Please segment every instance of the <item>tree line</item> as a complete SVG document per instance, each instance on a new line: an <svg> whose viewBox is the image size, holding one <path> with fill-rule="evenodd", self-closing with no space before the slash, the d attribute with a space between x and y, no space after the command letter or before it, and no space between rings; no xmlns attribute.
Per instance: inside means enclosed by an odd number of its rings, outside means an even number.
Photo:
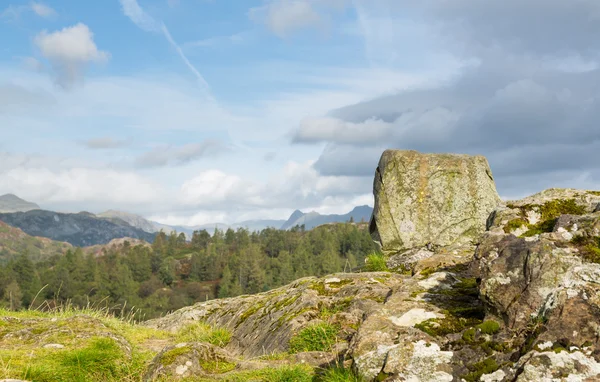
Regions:
<svg viewBox="0 0 600 382"><path fill-rule="evenodd" d="M15 310L26 308L46 309L67 303L77 307L103 307L116 313L136 311L140 319L153 318L199 301L263 292L306 276L321 276L336 272L349 271L364 263L365 257L376 249L366 229L366 224L339 223L321 226L309 231L300 226L289 230L265 229L259 232L250 232L244 229L222 231L216 229L212 236L205 230L195 231L189 242L183 234L160 232L152 244L132 246L128 242L116 248L104 248L100 254L88 253L79 248L35 262L30 259L27 253L23 253L0 267L0 306Z"/></svg>

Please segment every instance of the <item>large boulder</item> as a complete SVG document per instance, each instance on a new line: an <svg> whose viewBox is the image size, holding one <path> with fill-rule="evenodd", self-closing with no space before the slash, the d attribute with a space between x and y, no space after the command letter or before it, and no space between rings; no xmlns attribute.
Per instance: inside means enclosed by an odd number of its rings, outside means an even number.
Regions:
<svg viewBox="0 0 600 382"><path fill-rule="evenodd" d="M414 151L387 150L383 153L376 171L374 185L375 206L370 225L370 231L374 240L380 244L384 253L389 254L395 253L408 249L430 245L444 246L465 243L475 240L486 230L486 222L491 212L495 210L501 202L497 192L489 165L485 157L453 154L424 154Z"/></svg>

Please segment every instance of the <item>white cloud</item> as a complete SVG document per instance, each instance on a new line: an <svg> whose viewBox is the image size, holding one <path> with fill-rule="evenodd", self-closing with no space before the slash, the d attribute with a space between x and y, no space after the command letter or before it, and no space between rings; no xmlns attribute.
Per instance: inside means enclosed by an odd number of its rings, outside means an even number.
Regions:
<svg viewBox="0 0 600 382"><path fill-rule="evenodd" d="M49 60L55 73L57 83L66 88L69 88L82 79L86 66L90 63L94 62L99 63L106 62L110 57L109 53L98 49L93 39L93 34L85 24L79 23L71 27L62 28L62 30L50 33L43 31L35 37L34 42L44 57Z"/></svg>
<svg viewBox="0 0 600 382"><path fill-rule="evenodd" d="M2 193L12 192L26 199L34 200L42 204L55 203L83 204L92 205L100 203L106 203L120 206L149 204L159 200L166 195L159 185L135 173L104 169L82 168L77 167L60 170L52 170L42 167L33 167L22 165L5 171L0 178L0 189Z"/></svg>
<svg viewBox="0 0 600 382"><path fill-rule="evenodd" d="M39 16L45 18L52 18L56 16L57 16L57 12L52 8L42 3L35 2L31 3L31 10Z"/></svg>
<svg viewBox="0 0 600 382"><path fill-rule="evenodd" d="M160 31L161 25L151 16L144 11L138 3L137 0L119 0L121 4L124 14L135 24L141 29L150 32L156 32Z"/></svg>
<svg viewBox="0 0 600 382"><path fill-rule="evenodd" d="M4 19L9 20L18 20L23 13L30 11L41 17L50 19L55 18L58 14L54 9L42 3L32 2L31 4L18 6L10 5L6 8L0 12L0 20Z"/></svg>
<svg viewBox="0 0 600 382"><path fill-rule="evenodd" d="M251 20L264 24L276 35L282 38L286 37L293 31L308 27L322 27L328 25L328 13L332 10L338 10L346 4L346 0L270 0L264 6L256 7L250 9L248 15Z"/></svg>
<svg viewBox="0 0 600 382"><path fill-rule="evenodd" d="M350 123L334 118L327 117L323 118L312 118L303 120L295 134L293 140L296 143L310 143L334 141L341 143L364 144L380 142L386 138L391 132L391 125L379 119L370 119L364 122L358 123Z"/></svg>

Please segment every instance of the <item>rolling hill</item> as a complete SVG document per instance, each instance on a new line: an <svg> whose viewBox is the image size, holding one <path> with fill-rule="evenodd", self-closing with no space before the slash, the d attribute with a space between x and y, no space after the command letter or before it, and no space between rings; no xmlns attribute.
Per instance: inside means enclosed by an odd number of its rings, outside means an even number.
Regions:
<svg viewBox="0 0 600 382"><path fill-rule="evenodd" d="M67 250L73 247L70 243L54 241L47 238L30 236L18 228L12 227L0 220L0 263L8 260L13 257L26 252L32 260L37 261L53 255L58 255L62 254Z"/></svg>

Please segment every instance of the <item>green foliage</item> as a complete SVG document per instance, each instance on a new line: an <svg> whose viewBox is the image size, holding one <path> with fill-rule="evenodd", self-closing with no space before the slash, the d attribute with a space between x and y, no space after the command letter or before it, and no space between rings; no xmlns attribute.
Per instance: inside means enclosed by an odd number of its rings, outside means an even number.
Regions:
<svg viewBox="0 0 600 382"><path fill-rule="evenodd" d="M587 261L593 263L600 264L600 237L590 237L581 235L579 236L575 236L571 241L571 243L579 247L580 253L583 258Z"/></svg>
<svg viewBox="0 0 600 382"><path fill-rule="evenodd" d="M490 357L480 362L476 363L472 365L467 365L467 368L471 371L462 378L468 382L474 382L479 381L482 375L492 373L499 369L501 367L496 363L495 359Z"/></svg>
<svg viewBox="0 0 600 382"><path fill-rule="evenodd" d="M232 335L230 331L224 328L217 328L202 322L197 322L185 326L178 330L176 337L178 342L206 342L218 346L223 347L227 345L231 339Z"/></svg>
<svg viewBox="0 0 600 382"><path fill-rule="evenodd" d="M266 291L305 276L318 276L350 270L376 249L365 226L351 224L332 224L310 230L294 229L287 231L268 229L258 232L250 232L244 229L217 231L212 236L203 230L195 233L190 243L184 242L182 234L160 232L151 246L126 244L102 249L94 248L94 252L87 253L80 249L68 249L63 256L52 256L36 262L24 252L4 264L0 263L0 306L13 309L34 308L46 308L67 303L79 307L91 306L108 309L114 314L128 313L134 305L140 319L149 319L197 302L219 297L223 298ZM8 239L0 232L0 246Z"/></svg>
<svg viewBox="0 0 600 382"><path fill-rule="evenodd" d="M528 222L525 219L519 218L512 220L508 222L504 228L505 233L510 233L524 226L528 226Z"/></svg>
<svg viewBox="0 0 600 382"><path fill-rule="evenodd" d="M490 320L488 320L476 326L482 333L492 335L498 333L500 330L500 325L496 321Z"/></svg>
<svg viewBox="0 0 600 382"><path fill-rule="evenodd" d="M290 341L290 353L296 353L310 351L330 351L336 342L337 336L339 329L337 326L324 322L308 326L293 336Z"/></svg>
<svg viewBox="0 0 600 382"><path fill-rule="evenodd" d="M365 271L370 272L374 272L389 271L386 262L385 256L381 253L371 253L366 257L365 267Z"/></svg>
<svg viewBox="0 0 600 382"><path fill-rule="evenodd" d="M585 207L578 205L574 199L566 199L564 200L558 199L556 200L549 201L540 206L535 206L527 205L522 208L525 210L530 210L534 208L537 208L541 216L540 222L534 225L528 225L528 231L521 236L528 237L534 236L543 233L552 232L558 218L562 215L581 215L585 213Z"/></svg>

